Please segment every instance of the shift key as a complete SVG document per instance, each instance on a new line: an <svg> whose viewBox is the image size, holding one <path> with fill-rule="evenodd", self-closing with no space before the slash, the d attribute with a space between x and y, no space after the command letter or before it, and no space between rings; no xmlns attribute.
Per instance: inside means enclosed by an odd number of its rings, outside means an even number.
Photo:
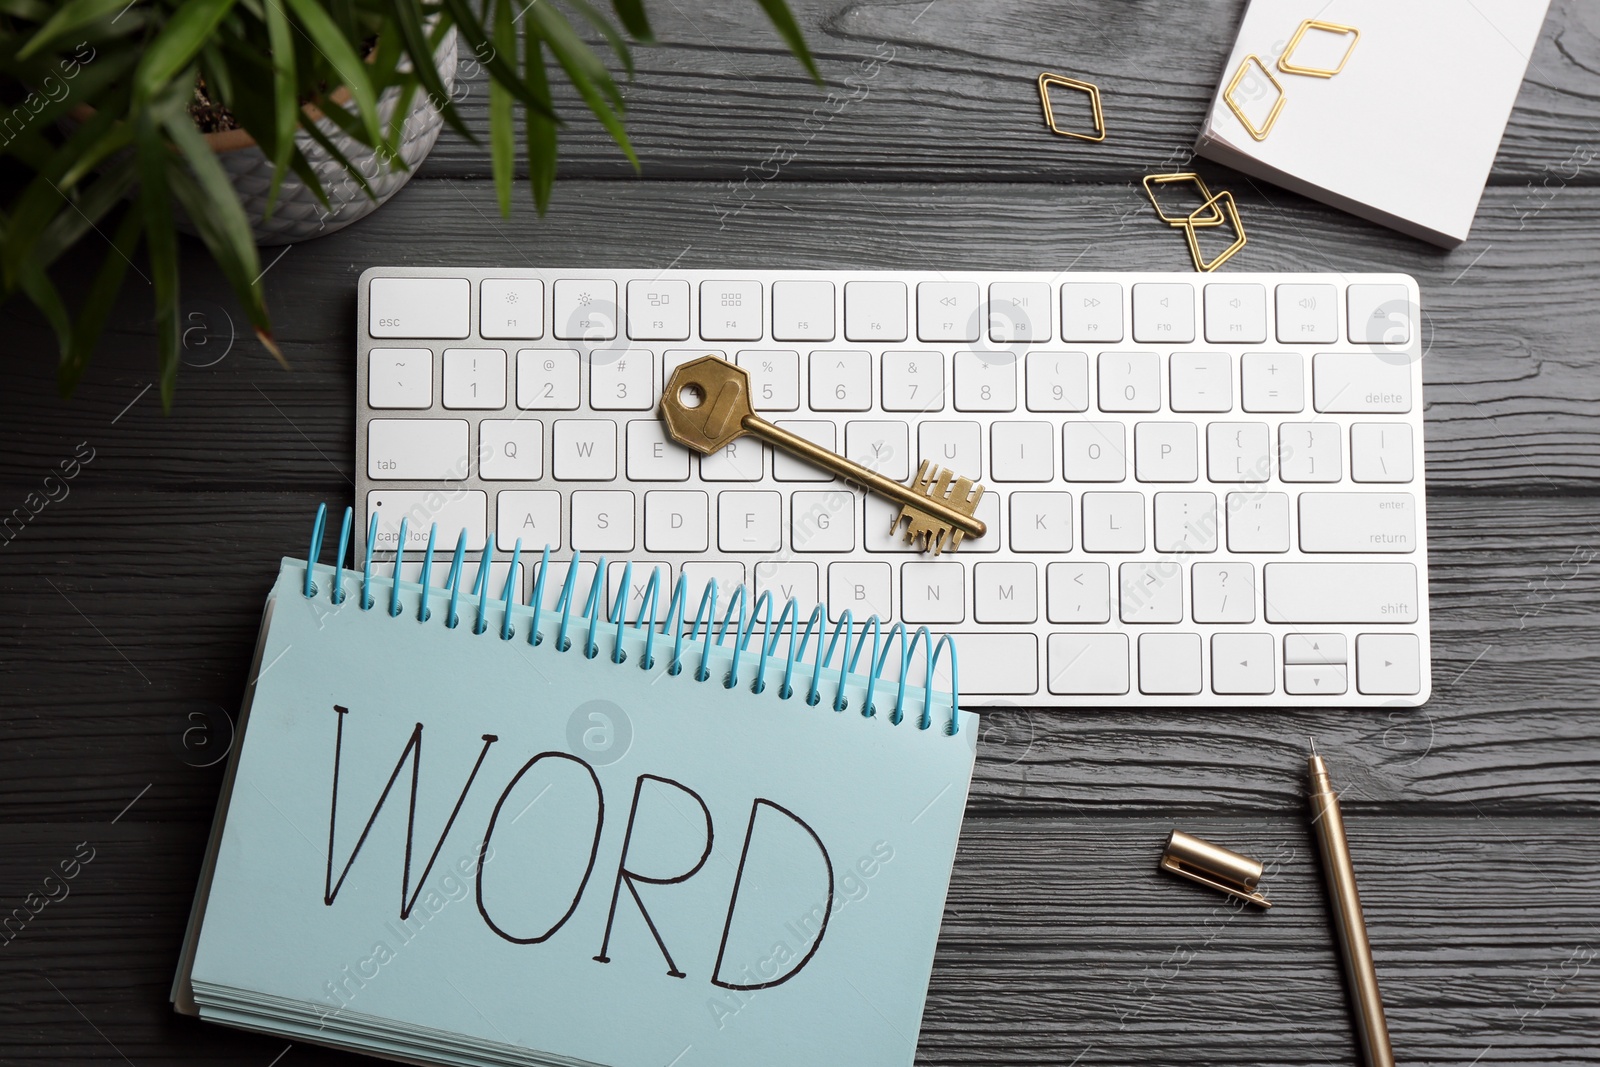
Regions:
<svg viewBox="0 0 1600 1067"><path fill-rule="evenodd" d="M1275 623L1410 623L1418 620L1419 608L1416 567L1409 563L1337 563L1315 564L1279 563L1264 566L1264 596L1267 621Z"/></svg>

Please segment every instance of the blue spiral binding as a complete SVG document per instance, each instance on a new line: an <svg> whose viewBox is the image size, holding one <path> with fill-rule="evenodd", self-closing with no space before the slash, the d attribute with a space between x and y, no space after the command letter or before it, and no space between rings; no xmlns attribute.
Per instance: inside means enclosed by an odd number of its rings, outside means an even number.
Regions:
<svg viewBox="0 0 1600 1067"><path fill-rule="evenodd" d="M788 638L778 696L786 701L794 696L794 672L814 637L810 682L804 698L809 707L821 704L821 675L833 665L837 650L839 679L830 705L836 713L848 710L847 687L852 676L866 678L861 715L876 716L875 694L898 638L900 655L895 700L887 722L899 726L904 720L907 676L920 644L924 650L923 706L916 725L921 731L932 728L934 677L941 655L949 658L951 703L945 732L954 736L959 729L959 673L955 643L949 634L935 640L925 625L910 634L900 621L885 631L876 614L867 618L857 634L852 613L845 610L823 642L827 618L821 605L812 609L802 628L798 603L789 598L773 623L774 597L765 590L750 604L745 586L737 586L717 621L718 584L708 579L690 622L688 615L688 579L682 575L673 583L664 618L657 618L665 586L660 566L652 568L631 627L645 630L640 669L655 670L654 644L658 635L672 634L672 652L665 673L682 674L684 645L700 644L693 680L708 682L713 644L720 649L732 638L729 669L721 680L725 689L737 686L742 660L760 626L752 693L763 694L781 640ZM624 562L619 593L608 612L602 606L607 573L605 556L600 556L579 617L588 620L581 653L591 660L599 655L599 627L603 621L613 625L612 663L623 664L627 659L622 639L627 626L627 602L632 589L633 563ZM574 550L553 609L560 614L554 645L559 653L572 649L569 632L579 600L577 581L583 554ZM487 633L493 539L490 535L481 550L468 595L477 599L473 633ZM466 530L459 533L444 586L449 592L446 628L457 628L465 575ZM533 588L529 645L542 645L541 623L551 559L548 544L542 549ZM499 598L502 609L499 636L509 642L516 634L511 620L523 543L519 538L512 549L511 566ZM320 594L313 575L326 533L327 505L319 505L314 521L302 593L308 600ZM371 589L379 518L374 512L368 528L362 569L360 609L367 612L377 605ZM417 622L430 621L429 602L438 528L432 524L423 556ZM345 508L329 600L337 605L344 602L343 575L354 510ZM399 617L402 553L397 549L390 577L388 615ZM409 523L401 518L396 545L404 548ZM865 654L866 673L857 670Z"/></svg>

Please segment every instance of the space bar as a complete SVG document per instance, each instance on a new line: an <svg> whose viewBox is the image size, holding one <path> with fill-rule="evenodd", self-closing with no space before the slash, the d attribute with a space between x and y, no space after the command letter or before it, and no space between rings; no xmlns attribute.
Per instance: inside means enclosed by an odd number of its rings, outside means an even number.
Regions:
<svg viewBox="0 0 1600 1067"><path fill-rule="evenodd" d="M1265 565L1265 609L1269 623L1407 623L1418 620L1417 571L1412 563L1296 564L1284 563Z"/></svg>

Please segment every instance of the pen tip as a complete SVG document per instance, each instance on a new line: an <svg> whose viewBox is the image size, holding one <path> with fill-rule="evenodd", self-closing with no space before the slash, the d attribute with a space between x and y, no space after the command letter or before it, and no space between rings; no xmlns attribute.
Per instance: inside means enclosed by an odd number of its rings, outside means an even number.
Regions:
<svg viewBox="0 0 1600 1067"><path fill-rule="evenodd" d="M1307 737L1310 745L1310 751L1313 756L1317 755L1314 737Z"/></svg>

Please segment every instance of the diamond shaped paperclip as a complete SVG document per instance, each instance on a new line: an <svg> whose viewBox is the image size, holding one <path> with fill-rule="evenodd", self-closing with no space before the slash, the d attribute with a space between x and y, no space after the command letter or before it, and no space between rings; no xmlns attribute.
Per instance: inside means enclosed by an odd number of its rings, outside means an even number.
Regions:
<svg viewBox="0 0 1600 1067"><path fill-rule="evenodd" d="M1358 28L1306 18L1300 25L1285 48L1277 63L1278 69L1286 73L1323 78L1331 78L1342 70L1360 37ZM1298 45L1308 30L1318 30L1339 35L1350 35L1350 40L1337 66L1330 68L1301 67L1291 63L1290 58Z"/></svg>
<svg viewBox="0 0 1600 1067"><path fill-rule="evenodd" d="M1143 185L1147 195L1161 220L1173 227L1209 227L1221 225L1225 220L1222 210L1216 206L1215 198L1198 174L1191 172L1144 175ZM1191 216L1168 216L1163 210L1156 196L1155 186L1181 182L1189 183L1195 186L1202 200L1211 204L1211 216L1205 219L1195 219Z"/></svg>
<svg viewBox="0 0 1600 1067"><path fill-rule="evenodd" d="M1183 227L1196 269L1201 272L1211 272L1224 263L1247 244L1247 238L1232 193L1225 190L1209 198L1207 202L1190 214ZM1195 230L1203 223L1198 218L1203 211L1216 211L1219 204L1225 207L1228 219L1237 236L1230 246L1209 263L1204 260Z"/></svg>
<svg viewBox="0 0 1600 1067"><path fill-rule="evenodd" d="M1278 118L1286 99L1283 88L1256 54L1249 54L1233 77L1223 95L1225 101L1236 117L1255 140L1264 142ZM1276 99L1263 125L1259 128L1254 125L1232 96L1250 68L1252 63L1256 66L1278 94Z"/></svg>
<svg viewBox="0 0 1600 1067"><path fill-rule="evenodd" d="M1099 89L1094 84L1047 72L1039 75L1038 82L1045 118L1051 130L1060 135L1093 142L1104 141L1106 132ZM1090 99L1095 128L1095 134L1080 133L1060 127L1054 119L1049 86L1058 85L1085 93Z"/></svg>

